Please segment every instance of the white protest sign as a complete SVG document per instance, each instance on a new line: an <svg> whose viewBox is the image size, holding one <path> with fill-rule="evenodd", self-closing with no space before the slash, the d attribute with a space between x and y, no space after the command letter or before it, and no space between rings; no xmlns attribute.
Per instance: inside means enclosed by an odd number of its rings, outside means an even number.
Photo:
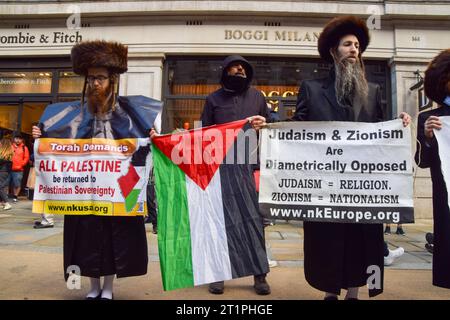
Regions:
<svg viewBox="0 0 450 320"><path fill-rule="evenodd" d="M414 221L413 212L413 187L410 127L404 128L401 119L376 123L334 122L282 122L269 125L261 134L261 163L259 203L262 212L267 218L276 219L358 223L410 223Z"/></svg>
<svg viewBox="0 0 450 320"><path fill-rule="evenodd" d="M106 216L128 216L143 215L146 211L146 190L151 164L151 158L149 150L150 138L108 139L93 138L89 139L68 139L42 138L36 140L34 148L35 152L35 162L36 180L32 212L39 213L73 215L86 215L90 214Z"/></svg>
<svg viewBox="0 0 450 320"><path fill-rule="evenodd" d="M447 189L449 191L450 181L450 163L449 159L450 151L450 116L445 116L443 117L439 117L442 122L442 128L439 130L435 130L433 131L436 137L439 147L439 157L441 161L441 168L443 176ZM450 209L450 199L448 203Z"/></svg>

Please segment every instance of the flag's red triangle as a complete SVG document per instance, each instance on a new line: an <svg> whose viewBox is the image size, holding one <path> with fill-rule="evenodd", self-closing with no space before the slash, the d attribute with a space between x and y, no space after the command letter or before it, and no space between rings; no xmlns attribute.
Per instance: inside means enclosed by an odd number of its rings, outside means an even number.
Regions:
<svg viewBox="0 0 450 320"><path fill-rule="evenodd" d="M152 143L165 155L170 159L187 175L198 185L205 190L225 157L229 149L234 143L240 130L247 123L246 119L233 122L196 129L168 135L164 135L153 138Z"/></svg>
<svg viewBox="0 0 450 320"><path fill-rule="evenodd" d="M131 162L128 171L126 175L122 176L118 179L118 183L124 197L125 198L128 196L133 189L135 185L136 185L140 178Z"/></svg>

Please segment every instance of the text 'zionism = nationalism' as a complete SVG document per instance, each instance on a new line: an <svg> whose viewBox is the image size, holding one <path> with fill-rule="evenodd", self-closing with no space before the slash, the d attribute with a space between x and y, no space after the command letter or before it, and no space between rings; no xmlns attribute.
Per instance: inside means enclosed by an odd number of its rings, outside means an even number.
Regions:
<svg viewBox="0 0 450 320"><path fill-rule="evenodd" d="M329 203L342 204L399 204L399 195L381 195L339 194L329 194ZM303 193L281 192L271 192L271 200L275 202L293 202L310 203L317 200L316 198L313 198L311 193Z"/></svg>

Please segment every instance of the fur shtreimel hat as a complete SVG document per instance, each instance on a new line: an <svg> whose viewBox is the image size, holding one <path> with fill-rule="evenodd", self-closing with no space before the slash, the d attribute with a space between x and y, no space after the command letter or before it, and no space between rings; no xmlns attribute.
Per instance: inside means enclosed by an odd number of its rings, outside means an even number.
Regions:
<svg viewBox="0 0 450 320"><path fill-rule="evenodd" d="M425 73L424 86L425 93L428 98L440 104L446 99L447 95L450 95L448 84L450 80L450 48L440 52L430 63Z"/></svg>
<svg viewBox="0 0 450 320"><path fill-rule="evenodd" d="M334 62L329 50L337 45L342 37L350 34L354 35L358 38L360 46L360 54L362 54L366 49L369 43L370 39L369 31L364 20L361 19L354 16L343 16L334 18L326 24L319 37L318 42L318 51L323 59L329 62Z"/></svg>
<svg viewBox="0 0 450 320"><path fill-rule="evenodd" d="M120 74L127 71L127 60L128 48L120 43L103 41L102 39L97 41L87 41L76 44L71 51L71 58L74 72L81 75L86 75L88 68L99 67L105 67L112 73Z"/></svg>

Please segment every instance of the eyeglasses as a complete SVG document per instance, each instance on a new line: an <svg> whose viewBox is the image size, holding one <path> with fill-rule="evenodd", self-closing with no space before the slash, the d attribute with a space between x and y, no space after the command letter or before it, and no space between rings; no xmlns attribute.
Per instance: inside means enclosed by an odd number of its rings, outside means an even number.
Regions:
<svg viewBox="0 0 450 320"><path fill-rule="evenodd" d="M87 82L91 85L95 83L95 79L96 80L100 83L98 84L102 84L108 79L110 78L104 76L100 75L101 76L88 76L87 78Z"/></svg>

